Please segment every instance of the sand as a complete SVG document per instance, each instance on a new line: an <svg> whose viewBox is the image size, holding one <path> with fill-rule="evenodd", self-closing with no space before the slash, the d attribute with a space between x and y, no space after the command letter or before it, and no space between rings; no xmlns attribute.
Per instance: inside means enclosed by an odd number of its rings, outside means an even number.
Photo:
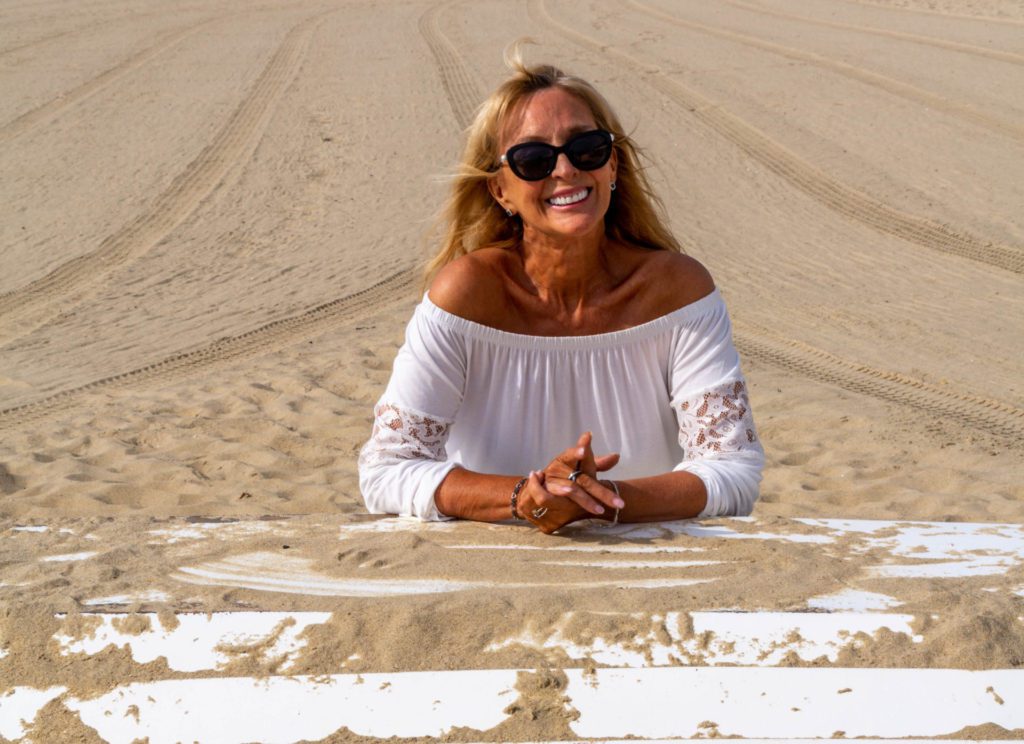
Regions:
<svg viewBox="0 0 1024 744"><path fill-rule="evenodd" d="M651 174L685 249L707 265L728 302L768 463L756 515L1024 523L1024 291L1024 4L1016 0L683 0L642 0L408 3L306 0L206 4L171 0L6 2L0 37L0 375L0 529L27 523L99 523L123 550L108 562L147 577L166 557L128 548L136 531L167 517L302 515L361 520L355 458L422 285L420 267L430 250L429 228L473 108L502 75L501 49L517 36L534 37L528 58L554 62L597 83L648 153ZM30 603L37 613L76 610L73 587L111 580L101 573L50 581L39 595L0 585L0 601L9 613ZM47 571L7 540L1 552L6 574L39 579ZM423 668L413 647L377 661L389 668ZM1016 650L996 644L991 663L1020 666ZM958 663L950 644L919 663ZM399 556L409 546L385 534L382 547ZM951 628L969 621L969 605L958 604ZM497 576L505 567L485 561L474 570ZM111 661L112 677L136 674Z"/></svg>

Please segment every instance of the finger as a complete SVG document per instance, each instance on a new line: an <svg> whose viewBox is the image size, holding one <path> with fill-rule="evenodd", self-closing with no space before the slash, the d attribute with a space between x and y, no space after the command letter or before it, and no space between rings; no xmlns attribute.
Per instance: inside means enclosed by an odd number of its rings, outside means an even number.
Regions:
<svg viewBox="0 0 1024 744"><path fill-rule="evenodd" d="M595 462L592 446L593 437L591 432L587 432L581 435L580 442L585 450L578 468L584 472L593 474L597 472Z"/></svg>
<svg viewBox="0 0 1024 744"><path fill-rule="evenodd" d="M612 469L620 460L620 453L610 453L612 454L603 455L595 458L596 470L598 472L603 472Z"/></svg>
<svg viewBox="0 0 1024 744"><path fill-rule="evenodd" d="M549 486L549 490L556 496L561 496L573 502L585 510L590 514L599 515L604 513L605 507L597 501L584 489L576 486L571 483L557 483Z"/></svg>
<svg viewBox="0 0 1024 744"><path fill-rule="evenodd" d="M540 509L552 509L565 500L564 496L551 490L542 471L531 471L527 485L523 492L525 496L524 500L520 502L520 512L526 519L537 524L538 518L533 516L534 511Z"/></svg>
<svg viewBox="0 0 1024 744"><path fill-rule="evenodd" d="M581 507L563 496L551 494L545 486L545 475L543 471L533 471L528 475L529 483L524 492L529 492L530 497L525 503L521 512L527 520L545 534L552 534L565 525L584 516L591 516L586 512L582 512ZM538 517L536 511L543 510Z"/></svg>
<svg viewBox="0 0 1024 744"><path fill-rule="evenodd" d="M563 477L576 470L577 465L585 456L586 452L586 448L578 444L568 448L558 455L552 463L552 465L556 462L563 466L557 469L565 469L564 474L560 473L554 473Z"/></svg>
<svg viewBox="0 0 1024 744"><path fill-rule="evenodd" d="M588 475L583 475L576 479L576 485L583 490L591 497L609 507L619 509L623 508L625 504L619 495L616 494L614 490L606 486L596 478Z"/></svg>
<svg viewBox="0 0 1024 744"><path fill-rule="evenodd" d="M525 490L531 503L529 511L537 507L548 506L547 502L554 497L554 494L548 490L545 477L543 472L531 471L529 475L529 479Z"/></svg>

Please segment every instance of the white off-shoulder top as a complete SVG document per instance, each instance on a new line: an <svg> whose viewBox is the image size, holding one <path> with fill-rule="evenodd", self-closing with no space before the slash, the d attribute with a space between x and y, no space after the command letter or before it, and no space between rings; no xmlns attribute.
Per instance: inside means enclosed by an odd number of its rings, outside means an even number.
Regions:
<svg viewBox="0 0 1024 744"><path fill-rule="evenodd" d="M412 515L428 520L447 519L435 508L434 491L455 466L482 473L520 476L545 466L585 431L592 431L595 454L621 452L621 462L603 477L622 479L686 470L700 477L707 488L707 504L701 516L749 514L757 497L764 457L753 423L747 392L723 299L716 289L703 298L655 320L624 330L588 336L533 336L502 331L464 319L439 308L425 295L410 321L387 388L374 409L375 420L370 440L363 446L359 460L360 487L370 512Z"/></svg>

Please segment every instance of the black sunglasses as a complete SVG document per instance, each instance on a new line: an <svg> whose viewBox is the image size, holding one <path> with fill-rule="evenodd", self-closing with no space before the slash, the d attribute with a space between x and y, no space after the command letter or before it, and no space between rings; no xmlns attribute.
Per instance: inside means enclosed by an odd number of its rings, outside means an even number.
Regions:
<svg viewBox="0 0 1024 744"><path fill-rule="evenodd" d="M610 159L613 149L614 135L604 130L593 130L575 135L559 147L541 142L528 142L512 146L500 159L500 164L506 164L518 178L528 181L537 181L548 177L554 170L560 153L565 153L571 164L579 170L590 171L603 167Z"/></svg>

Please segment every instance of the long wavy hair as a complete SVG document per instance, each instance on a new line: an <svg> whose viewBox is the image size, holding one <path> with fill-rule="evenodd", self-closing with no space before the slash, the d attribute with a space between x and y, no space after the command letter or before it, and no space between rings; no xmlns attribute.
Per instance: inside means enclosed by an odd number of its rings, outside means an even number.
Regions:
<svg viewBox="0 0 1024 744"><path fill-rule="evenodd" d="M608 102L591 84L550 65L526 66L522 58L520 41L506 49L505 62L513 74L482 103L466 133L466 144L447 199L442 208L438 220L443 231L442 245L425 270L427 280L445 265L463 255L484 247L515 249L521 241L523 229L520 216L509 217L488 191L487 180L492 178L499 160L499 138L508 115L531 94L548 88L559 87L578 97L588 106L598 127L614 134L617 156L616 189L605 217L605 234L611 239L651 249L682 252L681 246L665 225L663 204L653 191L640 163L641 152L626 133Z"/></svg>

